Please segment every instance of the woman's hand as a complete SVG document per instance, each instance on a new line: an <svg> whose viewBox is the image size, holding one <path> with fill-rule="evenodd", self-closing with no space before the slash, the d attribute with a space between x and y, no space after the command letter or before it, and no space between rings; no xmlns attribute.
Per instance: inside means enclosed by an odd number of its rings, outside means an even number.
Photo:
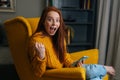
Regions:
<svg viewBox="0 0 120 80"><path fill-rule="evenodd" d="M45 48L43 44L41 43L36 42L35 45L35 47L39 54L38 54L40 58L40 59L44 59L45 57Z"/></svg>
<svg viewBox="0 0 120 80"><path fill-rule="evenodd" d="M82 67L83 63L84 65L84 59L83 61L80 61L77 63L77 67Z"/></svg>

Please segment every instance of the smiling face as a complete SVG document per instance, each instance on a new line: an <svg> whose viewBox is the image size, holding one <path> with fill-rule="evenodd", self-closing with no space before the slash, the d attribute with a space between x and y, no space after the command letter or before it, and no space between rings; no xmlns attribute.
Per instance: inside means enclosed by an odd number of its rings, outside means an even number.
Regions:
<svg viewBox="0 0 120 80"><path fill-rule="evenodd" d="M45 29L48 34L52 36L55 35L55 34L58 29L60 25L60 17L58 13L54 11L50 11L50 13L49 11L46 17L44 25L45 27Z"/></svg>

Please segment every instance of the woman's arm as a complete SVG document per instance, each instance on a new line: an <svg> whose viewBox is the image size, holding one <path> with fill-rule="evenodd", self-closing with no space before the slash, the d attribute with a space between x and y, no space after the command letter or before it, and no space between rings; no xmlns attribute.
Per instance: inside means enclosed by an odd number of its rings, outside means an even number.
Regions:
<svg viewBox="0 0 120 80"><path fill-rule="evenodd" d="M70 54L68 53L66 53L64 64L65 67L72 67L73 61L71 58Z"/></svg>
<svg viewBox="0 0 120 80"><path fill-rule="evenodd" d="M34 74L38 77L41 77L44 73L46 70L46 60L45 56L40 56L40 50L39 52L36 48L36 41L32 39L31 38L29 45L29 50L28 48L29 52L29 56L30 62L31 63ZM43 51L44 51L44 50L43 49ZM42 51L41 50L41 52L42 52Z"/></svg>

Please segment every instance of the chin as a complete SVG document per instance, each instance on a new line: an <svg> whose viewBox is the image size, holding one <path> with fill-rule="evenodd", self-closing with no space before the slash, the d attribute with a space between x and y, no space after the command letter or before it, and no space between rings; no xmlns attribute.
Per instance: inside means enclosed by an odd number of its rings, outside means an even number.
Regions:
<svg viewBox="0 0 120 80"><path fill-rule="evenodd" d="M47 33L51 36L54 36L56 34L54 33Z"/></svg>
<svg viewBox="0 0 120 80"><path fill-rule="evenodd" d="M49 33L50 36L54 36L56 32L52 33Z"/></svg>
<svg viewBox="0 0 120 80"><path fill-rule="evenodd" d="M50 36L54 36L56 34L49 34Z"/></svg>

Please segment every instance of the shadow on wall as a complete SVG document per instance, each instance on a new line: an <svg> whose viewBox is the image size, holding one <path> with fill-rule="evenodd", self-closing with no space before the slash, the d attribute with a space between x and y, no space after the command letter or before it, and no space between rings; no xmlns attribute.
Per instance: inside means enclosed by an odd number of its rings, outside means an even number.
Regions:
<svg viewBox="0 0 120 80"><path fill-rule="evenodd" d="M5 31L4 28L4 26L1 20L0 23L0 46L8 46L8 43Z"/></svg>
<svg viewBox="0 0 120 80"><path fill-rule="evenodd" d="M8 65L0 65L0 80L20 80L15 69L14 65L10 64Z"/></svg>

